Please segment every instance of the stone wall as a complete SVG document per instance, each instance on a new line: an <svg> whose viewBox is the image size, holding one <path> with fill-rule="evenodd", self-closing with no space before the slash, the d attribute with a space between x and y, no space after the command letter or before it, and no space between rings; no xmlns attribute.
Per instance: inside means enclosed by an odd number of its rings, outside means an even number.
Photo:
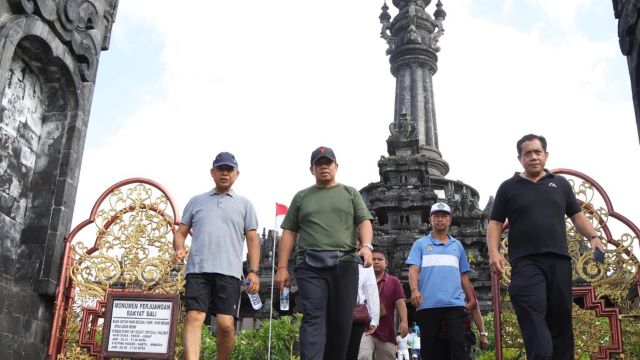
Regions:
<svg viewBox="0 0 640 360"><path fill-rule="evenodd" d="M24 60L17 56L13 57L9 70L9 76L4 91L1 108L3 112L0 121L0 152L4 155L0 159L0 215L3 219L1 224L8 226L2 230L7 239L0 244L0 264L3 274L12 274L15 269L15 261L18 257L17 251L19 247L20 234L23 227L29 193L29 186L33 173L38 145L42 127L43 107L42 90L40 80Z"/></svg>
<svg viewBox="0 0 640 360"><path fill-rule="evenodd" d="M618 22L618 31L619 43L622 54L626 56L629 70L631 89L631 94L633 101L639 139L640 141L640 2L636 0L613 0L614 15Z"/></svg>
<svg viewBox="0 0 640 360"><path fill-rule="evenodd" d="M0 359L38 359L46 357L56 289L65 239L70 228L99 55L100 51L108 48L109 37L118 0L32 0L0 0L0 275Z"/></svg>
<svg viewBox="0 0 640 360"><path fill-rule="evenodd" d="M20 354L24 358L37 358L39 354L29 352L28 348L24 348L21 339L23 335L39 343L45 343L47 325L40 322L27 320L42 312L47 314L47 306L41 306L38 301L33 302L31 297L24 293L13 282L17 274L17 266L20 256L20 236L24 227L27 204L30 197L29 188L33 173L40 135L42 130L43 107L42 88L39 78L22 58L14 55L9 68L9 77L6 83L1 104L2 114L0 121L0 153L4 156L0 157L0 232L4 238L0 246L0 291L3 295L0 299L0 330L3 334L0 344L0 357L4 359Z"/></svg>

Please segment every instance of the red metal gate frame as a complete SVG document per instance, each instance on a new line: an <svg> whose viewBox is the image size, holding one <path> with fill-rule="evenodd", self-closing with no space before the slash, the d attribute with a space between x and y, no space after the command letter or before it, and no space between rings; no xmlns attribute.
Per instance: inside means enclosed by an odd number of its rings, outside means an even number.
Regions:
<svg viewBox="0 0 640 360"><path fill-rule="evenodd" d="M180 222L178 210L173 199L167 190L162 185L152 180L138 177L136 178L131 178L120 181L109 187L98 199L91 210L89 218L83 221L72 230L65 240L65 246L60 275L56 292L56 297L54 307L54 315L52 323L48 353L49 359L56 359L58 355L64 353L66 339L67 333L59 333L62 329L66 328L66 318L64 315L68 309L70 309L75 297L75 288L69 271L73 264L71 245L77 234L87 226L94 223L96 215L102 203L114 190L131 184L138 183L149 185L159 190L167 199L175 215L172 230L175 234L176 228ZM99 249L98 243L101 233L96 236L96 242L93 247L87 250L87 254L91 254ZM116 218L112 218L104 224L105 229L110 227L114 222ZM155 208L149 210L156 211L161 215L165 215L162 210ZM126 208L124 212L129 212L135 210L132 208ZM86 330L81 328L83 334Z"/></svg>

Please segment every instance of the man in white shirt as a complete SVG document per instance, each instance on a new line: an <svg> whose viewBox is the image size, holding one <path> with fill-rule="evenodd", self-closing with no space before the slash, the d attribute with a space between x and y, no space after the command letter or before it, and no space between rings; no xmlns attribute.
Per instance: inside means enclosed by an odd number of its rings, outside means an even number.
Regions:
<svg viewBox="0 0 640 360"><path fill-rule="evenodd" d="M403 337L399 332L396 338L397 344L397 359L400 360L410 360L409 356L409 346L408 344L409 340L409 336L407 333L407 335Z"/></svg>
<svg viewBox="0 0 640 360"><path fill-rule="evenodd" d="M421 340L419 334L417 334L415 335L414 346L412 350L412 357L418 358L419 360L421 353Z"/></svg>
<svg viewBox="0 0 640 360"><path fill-rule="evenodd" d="M408 332L409 330L408 336L407 334L408 340L409 352L411 353L414 351L412 351L415 345L415 342L416 334L413 328L411 327L409 327Z"/></svg>

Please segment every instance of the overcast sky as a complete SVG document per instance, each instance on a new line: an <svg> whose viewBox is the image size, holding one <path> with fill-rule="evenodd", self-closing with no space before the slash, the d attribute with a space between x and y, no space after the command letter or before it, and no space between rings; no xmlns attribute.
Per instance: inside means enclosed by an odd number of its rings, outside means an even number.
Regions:
<svg viewBox="0 0 640 360"><path fill-rule="evenodd" d="M274 228L274 202L288 204L296 191L314 183L309 171L310 152L320 144L334 148L339 162L338 181L359 188L379 180L377 162L386 152L389 123L393 121L395 78L390 74L385 42L379 38L381 1L357 0L326 2L291 0L267 1L199 1L138 0L120 2L109 49L101 55L73 225L87 218L94 201L110 185L128 177L145 177L159 182L171 192L181 213L189 198L213 187L209 172L212 159L220 150L235 153L241 172L234 189L251 200L257 208L261 228ZM447 178L465 182L479 191L481 209L502 181L520 169L514 144L523 134L536 133L548 137L548 168L571 168L590 175L608 191L616 210L638 224L640 220L638 179L640 154L626 61L619 49L611 2L595 0L474 0L443 0L446 17L434 87L440 151L451 168ZM426 9L433 14L435 3ZM398 12L390 3L392 16Z"/></svg>

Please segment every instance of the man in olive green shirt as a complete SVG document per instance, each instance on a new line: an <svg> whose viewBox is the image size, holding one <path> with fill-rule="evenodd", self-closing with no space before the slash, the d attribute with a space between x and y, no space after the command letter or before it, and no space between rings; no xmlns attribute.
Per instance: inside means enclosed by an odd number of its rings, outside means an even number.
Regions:
<svg viewBox="0 0 640 360"><path fill-rule="evenodd" d="M357 296L359 255L363 258L365 268L372 265L372 235L371 216L359 192L353 188L336 182L335 178L338 166L333 150L327 147L319 147L312 153L310 170L316 181L315 185L300 191L295 195L281 226L283 231L279 249L276 283L280 289L289 285L288 263L296 236L298 240L294 271L299 292L298 303L303 315L300 331L300 348L301 358L307 360L334 359L344 359L346 355L352 322L352 315ZM362 250L356 253L358 236Z"/></svg>

